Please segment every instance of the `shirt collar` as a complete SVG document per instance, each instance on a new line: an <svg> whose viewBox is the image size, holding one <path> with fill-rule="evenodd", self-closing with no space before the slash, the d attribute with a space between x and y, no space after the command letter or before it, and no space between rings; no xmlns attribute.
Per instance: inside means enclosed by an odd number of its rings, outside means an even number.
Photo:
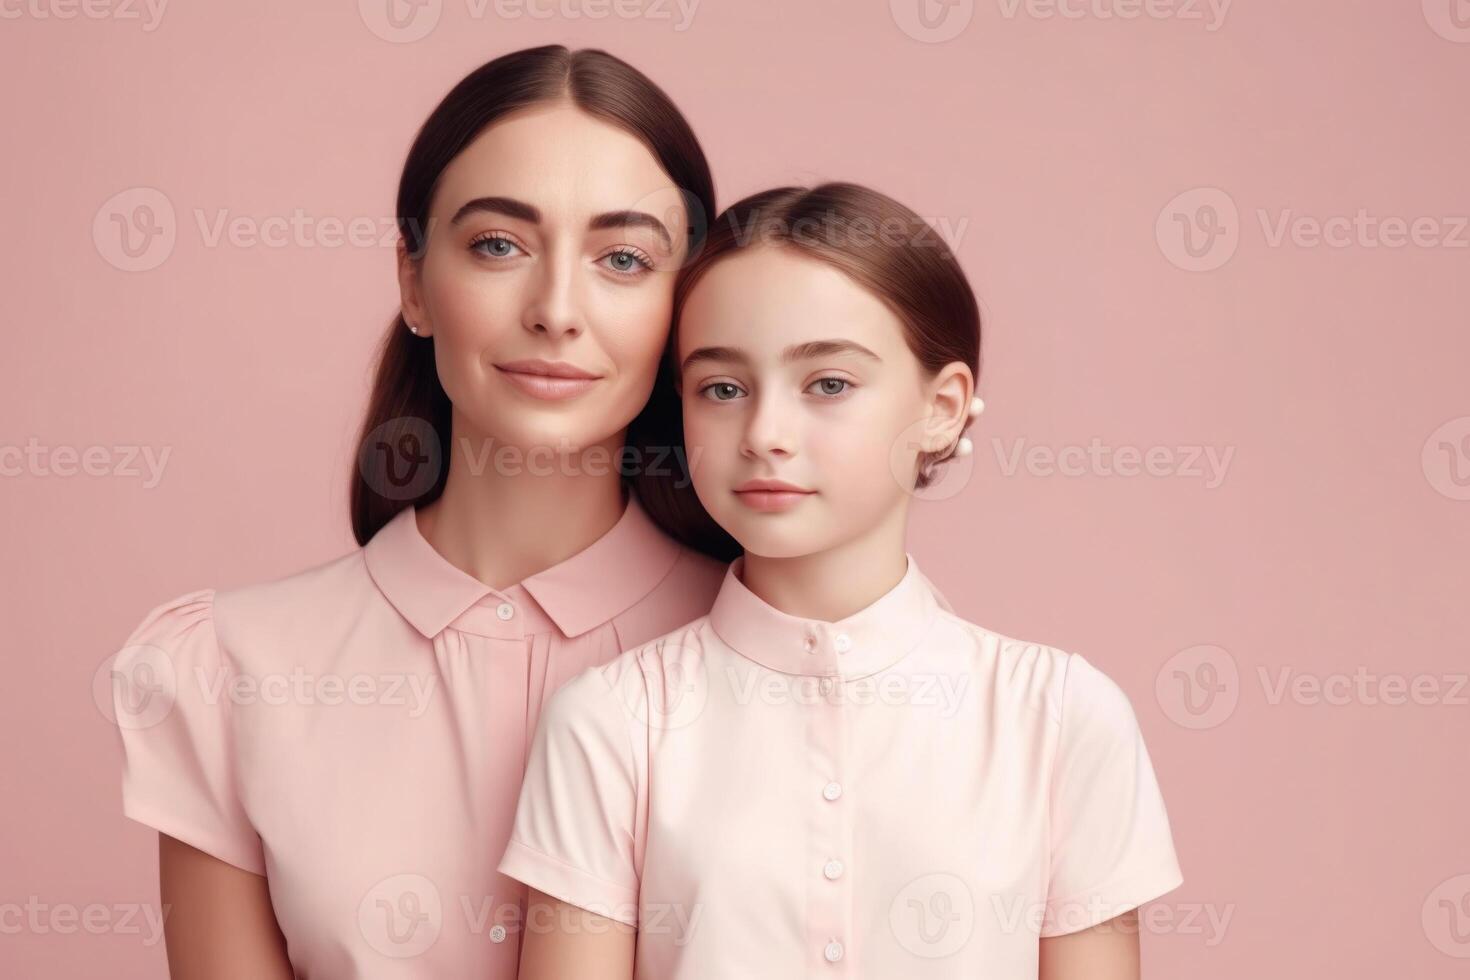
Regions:
<svg viewBox="0 0 1470 980"><path fill-rule="evenodd" d="M581 552L518 583L531 595L566 636L574 637L612 619L649 594L673 567L682 547L656 526L632 494L621 517L611 529ZM432 638L485 596L500 593L449 562L421 535L414 508L409 506L398 513L373 536L363 549L368 572L383 595L423 636Z"/></svg>
<svg viewBox="0 0 1470 980"><path fill-rule="evenodd" d="M743 556L731 563L709 615L710 626L724 642L749 659L782 673L840 677L848 680L864 677L892 667L918 645L934 621L939 605L912 555L907 555L907 570L898 584L867 607L835 623L792 616L768 604L742 583Z"/></svg>

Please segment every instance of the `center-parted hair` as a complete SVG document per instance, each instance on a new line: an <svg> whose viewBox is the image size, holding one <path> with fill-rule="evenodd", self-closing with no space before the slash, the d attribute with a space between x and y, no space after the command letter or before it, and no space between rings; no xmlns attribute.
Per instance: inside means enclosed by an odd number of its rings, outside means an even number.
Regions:
<svg viewBox="0 0 1470 980"><path fill-rule="evenodd" d="M712 173L692 128L669 97L647 76L605 51L548 45L511 52L485 63L458 82L423 123L405 159L397 194L397 223L408 252L417 257L423 252L433 197L444 169L488 127L518 110L564 101L633 135L644 144L683 195L688 212L687 247L696 249L715 205ZM394 316L379 348L374 382L360 431L351 479L349 509L355 539L363 545L402 508L427 505L442 494L447 478L453 407L437 375L433 339L410 334L401 312ZM678 431L679 404L672 377L661 370L646 408L629 425L626 443L637 463L623 477L638 491L654 521L678 534L678 516L700 508L692 488L668 458L681 448L667 434ZM706 541L697 531L713 523L695 518L683 540L726 560L732 557L728 540ZM402 455L427 460L424 481L409 480L397 471ZM426 452L425 442L436 442L443 455Z"/></svg>

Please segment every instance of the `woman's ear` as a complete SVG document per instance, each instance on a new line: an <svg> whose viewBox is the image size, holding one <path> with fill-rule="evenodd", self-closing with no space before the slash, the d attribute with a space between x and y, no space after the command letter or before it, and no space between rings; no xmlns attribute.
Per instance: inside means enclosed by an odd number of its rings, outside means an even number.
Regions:
<svg viewBox="0 0 1470 980"><path fill-rule="evenodd" d="M416 260L409 255L405 240L400 236L397 247L397 266L402 316L411 331L421 337L432 336L432 326L423 302L419 273L421 260Z"/></svg>

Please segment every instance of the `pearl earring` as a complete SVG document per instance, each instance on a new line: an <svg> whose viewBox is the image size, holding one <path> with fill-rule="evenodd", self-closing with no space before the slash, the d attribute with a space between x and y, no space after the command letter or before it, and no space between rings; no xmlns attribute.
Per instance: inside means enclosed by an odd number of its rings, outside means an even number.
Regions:
<svg viewBox="0 0 1470 980"><path fill-rule="evenodd" d="M412 333L416 335L419 333L419 329L416 325L410 324L409 328Z"/></svg>
<svg viewBox="0 0 1470 980"><path fill-rule="evenodd" d="M957 441L950 456L957 457L964 457L970 455L973 451L973 443L967 436L961 436ZM978 396L973 396L968 411L970 419L978 417L984 410L983 400Z"/></svg>

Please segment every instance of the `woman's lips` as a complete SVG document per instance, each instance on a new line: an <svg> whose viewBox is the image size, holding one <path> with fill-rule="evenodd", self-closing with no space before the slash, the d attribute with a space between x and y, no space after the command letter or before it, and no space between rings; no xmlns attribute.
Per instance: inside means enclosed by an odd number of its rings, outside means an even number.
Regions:
<svg viewBox="0 0 1470 980"><path fill-rule="evenodd" d="M542 400L561 400L573 397L586 391L598 382L600 378L574 378L512 370L497 365L497 369L509 381L525 393Z"/></svg>

